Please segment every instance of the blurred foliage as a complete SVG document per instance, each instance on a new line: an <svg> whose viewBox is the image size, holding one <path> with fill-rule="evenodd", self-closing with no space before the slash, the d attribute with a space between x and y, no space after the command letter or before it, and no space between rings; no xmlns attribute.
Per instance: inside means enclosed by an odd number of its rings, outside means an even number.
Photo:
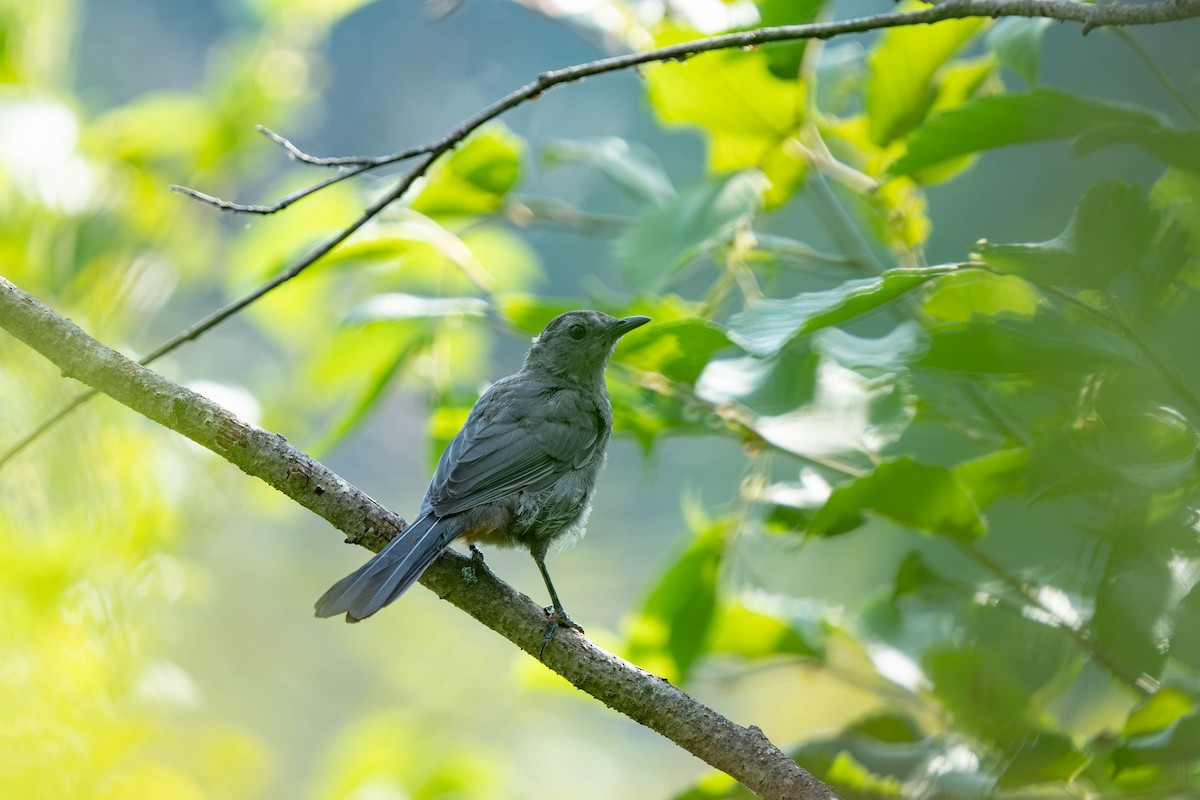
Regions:
<svg viewBox="0 0 1200 800"><path fill-rule="evenodd" d="M263 392L263 424L290 430L300 446L328 453L364 422L398 382L423 388L433 460L494 370L492 326L529 336L559 311L582 305L653 317L655 326L619 346L610 381L618 429L653 452L666 434L724 436L743 443L751 468L721 514L686 505L690 532L628 620L625 650L637 663L688 686L712 670L797 665L868 687L877 707L866 718L792 748L796 759L847 797L981 798L1001 794L1183 797L1200 779L1200 471L1200 375L1192 349L1200 331L1200 133L1175 127L1165 109L1139 108L1038 83L1044 22L972 20L887 30L860 49L791 44L715 53L645 69L646 99L661 124L697 132L707 149L706 176L678 187L646 146L613 138L547 143L542 166L582 168L616 188L626 216L607 221L620 287L590 283L590 297L554 297L521 225L590 220L587 208L539 220L541 206L521 194L533 147L502 123L483 128L435 167L402 207L390 209L301 277L246 312L254 334L298 363L285 392ZM196 482L215 481L207 461L110 408L67 422L69 436L42 442L0 473L4 724L0 724L0 795L27 797L253 797L271 782L272 748L246 732L213 723L168 723L196 694L186 672L156 656L162 608L196 589L171 537L205 507ZM4 272L110 342L124 342L172 298L213 287L238 295L326 239L362 208L362 196L344 183L233 234L202 213L174 225L178 205L159 202L164 184L185 181L232 194L253 170L251 121L298 118L317 88L312 67L280 80L278 63L318 64L329 29L362 2L288 4L257 0L195 90L151 94L90 117L72 99L68 65L50 60L39 40L69 36L77 10L67 3L1 5L0 132L38 130L38 138L0 135ZM1042 142L1067 159L1119 144L1137 146L1156 167L1148 187L1100 173L1050 241L990 241L987 218L958 238L979 243L952 264L927 265L928 186L974 180L971 168L989 150ZM397 712L374 711L331 738L312 796L485 797L494 789L491 766L442 746L437 760L404 754L416 723ZM815 544L887 564L893 579L844 615L813 604L804 587L761 578L738 566L745 540L785 540L793 560ZM750 25L744 4L668 4L656 16L613 1L587 25L638 48ZM65 395L51 372L9 348L0 353L5 441L17 438ZM831 255L795 237L788 214L807 201L845 223ZM760 0L754 13L770 24L815 20L829 4ZM689 799L745 796L719 775L677 795ZM87 472L73 466L83 450L113 456ZM901 554L864 550L885 536ZM260 177L281 194L295 178Z"/></svg>

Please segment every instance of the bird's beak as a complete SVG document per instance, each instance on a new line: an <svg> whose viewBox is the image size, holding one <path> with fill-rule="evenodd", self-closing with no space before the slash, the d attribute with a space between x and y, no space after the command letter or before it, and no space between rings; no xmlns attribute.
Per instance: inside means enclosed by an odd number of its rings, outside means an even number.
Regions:
<svg viewBox="0 0 1200 800"><path fill-rule="evenodd" d="M651 318L644 316L632 316L620 319L611 328L614 338L619 338L630 331L643 325L651 321Z"/></svg>

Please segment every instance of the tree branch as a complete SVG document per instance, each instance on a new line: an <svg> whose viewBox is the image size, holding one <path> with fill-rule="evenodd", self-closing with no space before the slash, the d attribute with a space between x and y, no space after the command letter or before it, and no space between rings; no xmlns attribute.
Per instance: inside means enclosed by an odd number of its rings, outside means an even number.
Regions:
<svg viewBox="0 0 1200 800"><path fill-rule="evenodd" d="M655 62L684 61L695 55L716 50L753 47L785 41L820 39L887 28L930 24L949 19L1002 16L1044 18L1083 23L1084 35L1098 27L1158 24L1200 16L1200 0L1168 0L1142 5L1120 3L1109 5L1088 4L1072 0L943 0L921 10L890 12L851 19L760 28L690 41L670 46L616 56L539 74L534 81L507 95L468 119L437 141L385 156L314 157L300 150L287 139L260 125L257 130L283 147L292 159L317 166L354 167L354 169L293 193L270 205L242 204L218 198L187 187L175 185L170 188L226 211L271 215L335 182L425 153L433 156L404 178L407 185L424 173L429 163L464 140L472 131L517 106L535 99L556 86L576 82L595 75L624 70Z"/></svg>
<svg viewBox="0 0 1200 800"><path fill-rule="evenodd" d="M347 541L376 551L405 527L405 522L320 463L287 443L285 439L241 420L222 407L110 349L4 278L0 278L0 326L57 365L64 375L83 382L154 421L180 433L275 488L323 518L347 535ZM664 680L600 648L578 634L564 629L546 646L543 663L583 691L665 737L717 769L726 772L762 797L781 800L831 800L837 796L771 743L757 727L742 728ZM447 551L422 576L421 583L536 658L547 624L543 610L472 559Z"/></svg>
<svg viewBox="0 0 1200 800"><path fill-rule="evenodd" d="M358 166L294 193L269 206L242 205L184 187L174 185L175 190L225 210L271 214L327 186L365 171L423 154L423 158L397 182L394 188L368 207L361 216L266 283L212 313L153 350L139 362L147 365L199 336L298 275L325 256L392 203L401 198L438 158L457 147L467 136L491 120L557 86L600 74L633 68L648 63L674 60L683 61L696 54L724 49L753 47L774 42L815 39L888 28L937 23L942 20L972 17L1037 17L1083 23L1083 34L1097 27L1156 24L1200 17L1200 0L1167 0L1139 5L1124 3L1105 5L1082 3L1071 0L946 0L927 8L905 12L891 12L845 20L762 28L696 40L658 49L612 57L540 74L534 81L504 97L469 118L434 143L376 158L323 159L309 156L271 132L270 137L283 145L290 155L308 163ZM37 429L43 433L89 398L78 397ZM31 434L0 456L0 468L37 437Z"/></svg>

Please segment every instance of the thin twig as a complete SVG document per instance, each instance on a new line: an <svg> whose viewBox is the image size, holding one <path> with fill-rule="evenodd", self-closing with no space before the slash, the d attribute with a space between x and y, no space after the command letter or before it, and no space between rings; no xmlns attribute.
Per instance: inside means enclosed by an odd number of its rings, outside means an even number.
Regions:
<svg viewBox="0 0 1200 800"><path fill-rule="evenodd" d="M1115 28L1116 34L1128 44L1140 58L1154 76L1176 100L1187 114L1196 122L1200 124L1200 111L1193 105L1174 80L1161 69L1149 53L1133 34L1121 28Z"/></svg>
<svg viewBox="0 0 1200 800"><path fill-rule="evenodd" d="M1058 287L1026 278L1032 284L1041 290L1054 296L1094 317L1104 324L1112 328L1141 352L1166 384L1182 397L1196 412L1200 414L1200 399L1175 371L1165 362L1158 355L1133 327L1118 314L1095 306Z"/></svg>
<svg viewBox="0 0 1200 800"><path fill-rule="evenodd" d="M947 0L936 5L912 11L883 13L850 19L761 28L706 38L641 52L620 55L540 74L534 81L504 97L440 139L390 156L323 158L306 155L287 140L260 126L259 130L285 148L292 157L307 163L325 166L356 166L352 172L337 176L337 180L423 153L445 152L478 127L519 104L536 99L554 87L604 73L615 72L655 62L682 61L705 52L735 48L750 48L774 42L817 39L881 29L934 23L948 19L1009 16L1046 18L1084 23L1084 34L1097 27L1154 24L1200 16L1200 0L1170 0L1144 5L1117 4L1109 5L1082 4L1073 0ZM224 210L263 214L279 210L275 205L242 205L179 186L177 190ZM326 186L330 181L304 189L285 199L289 204Z"/></svg>
<svg viewBox="0 0 1200 800"><path fill-rule="evenodd" d="M980 16L1013 16L1047 18L1084 23L1084 33L1098 26L1146 25L1200 17L1200 0L1166 0L1144 5L1119 4L1101 5L1079 3L1072 0L949 0L938 5L912 11L885 13L852 19L757 29L692 41L649 51L622 55L540 74L533 82L507 95L466 120L437 142L417 148L426 156L387 193L348 226L269 281L244 296L215 311L153 350L139 363L148 364L196 338L296 276L318 261L407 191L439 157L453 149L478 128L516 106L535 99L555 86L585 79L590 76L632 68L646 63L675 60L683 61L699 53L800 39L827 39L834 36L888 28L930 24L944 20ZM223 208L237 211L237 205L180 186L179 191ZM300 192L292 201L358 173L351 170ZM14 453L11 449L0 458L0 466L10 460ZM55 413L55 421L62 419L68 412ZM43 426L43 431L53 427L53 422ZM374 167L357 167L360 172Z"/></svg>
<svg viewBox="0 0 1200 800"><path fill-rule="evenodd" d="M345 157L319 157L313 156L299 149L291 141L262 125L256 125L257 131L282 147L292 159L311 165L325 167L348 167L353 166L371 168L396 163L429 152L430 146L414 147L394 154L376 157L349 156Z"/></svg>
<svg viewBox="0 0 1200 800"><path fill-rule="evenodd" d="M227 212L261 215L271 215L287 208L298 201L330 186L376 168L400 162L430 152L430 145L411 148L390 155L375 157L350 156L346 157L317 157L302 151L289 140L261 125L257 125L256 130L282 147L292 160L314 166L342 168L351 167L314 184L292 192L271 204L245 204L223 199L183 185L171 185L171 190Z"/></svg>
<svg viewBox="0 0 1200 800"><path fill-rule="evenodd" d="M1101 649L1087 630L1079 627L1064 619L1044 602L1034 587L1014 575L974 543L955 540L962 552L985 569L1051 619L1085 652L1100 666L1127 685L1145 696L1154 693L1141 676L1130 674Z"/></svg>

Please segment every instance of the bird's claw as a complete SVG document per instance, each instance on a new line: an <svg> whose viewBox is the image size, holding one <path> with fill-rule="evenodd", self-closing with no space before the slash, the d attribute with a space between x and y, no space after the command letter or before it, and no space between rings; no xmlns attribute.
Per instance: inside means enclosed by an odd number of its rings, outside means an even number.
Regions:
<svg viewBox="0 0 1200 800"><path fill-rule="evenodd" d="M552 639L559 627L574 630L582 634L584 630L580 625L576 623L561 609L556 609L552 606L546 606L543 610L549 619L550 624L544 636L539 652L539 659L543 658L545 648Z"/></svg>

